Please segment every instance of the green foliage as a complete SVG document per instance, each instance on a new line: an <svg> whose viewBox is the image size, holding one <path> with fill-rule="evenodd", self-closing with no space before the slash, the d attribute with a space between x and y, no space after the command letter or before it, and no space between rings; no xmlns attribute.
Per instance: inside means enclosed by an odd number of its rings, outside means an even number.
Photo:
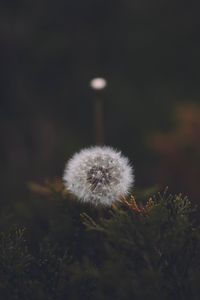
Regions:
<svg viewBox="0 0 200 300"><path fill-rule="evenodd" d="M21 295L22 290L24 289L24 284L26 280L26 275L28 274L29 268L32 258L28 251L26 241L24 237L25 228L17 228L7 232L2 232L0 236L0 293L2 299L18 299Z"/></svg>
<svg viewBox="0 0 200 300"><path fill-rule="evenodd" d="M199 231L194 224L192 216L194 210L187 198L182 198L182 195L175 196L159 195L153 198L152 207L138 210L138 207L125 209L116 207L111 212L112 218L105 220L103 217L98 224L94 224L87 216L84 216L85 223L89 230L94 230L104 234L110 262L106 261L101 270L102 298L107 299L113 298L118 299L129 299L131 295L137 299L192 299L193 272L199 272L197 261L198 257ZM107 286L106 282L111 282L117 287L116 289L111 285ZM109 290L109 296L104 292L105 285ZM109 278L113 278L112 282Z"/></svg>
<svg viewBox="0 0 200 300"><path fill-rule="evenodd" d="M0 237L0 299L41 300L87 299L100 300L115 299L120 300L139 299L157 299L161 300L176 299L199 299L200 293L198 285L200 277L200 258L199 254L200 246L200 234L196 210L187 198L177 195L159 194L148 200L146 204L137 204L133 197L125 199L110 208L94 207L77 202L69 195L53 191L50 197L41 197L29 202L25 210L15 210L15 222L19 225L10 225L8 230L2 230ZM5 225L5 220L10 219L2 215L1 223Z"/></svg>

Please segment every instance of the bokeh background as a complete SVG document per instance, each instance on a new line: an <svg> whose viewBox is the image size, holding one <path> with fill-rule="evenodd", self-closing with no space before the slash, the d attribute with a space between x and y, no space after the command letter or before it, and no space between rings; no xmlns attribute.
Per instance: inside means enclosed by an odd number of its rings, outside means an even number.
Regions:
<svg viewBox="0 0 200 300"><path fill-rule="evenodd" d="M26 198L29 192L27 188L28 182L32 181L41 183L47 179L53 180L62 176L65 163L74 152L95 143L93 120L94 96L89 86L89 82L93 77L104 76L109 84L102 96L104 100L104 113L105 143L119 149L130 158L135 168L136 187L140 189L155 186L163 187L168 185L172 192L182 192L197 202L199 194L200 130L200 26L199 9L199 1L161 0L64 0L30 0L26 1L2 0L0 6L0 75L1 79L0 98L0 136L1 140L0 161L1 201L6 202Z"/></svg>

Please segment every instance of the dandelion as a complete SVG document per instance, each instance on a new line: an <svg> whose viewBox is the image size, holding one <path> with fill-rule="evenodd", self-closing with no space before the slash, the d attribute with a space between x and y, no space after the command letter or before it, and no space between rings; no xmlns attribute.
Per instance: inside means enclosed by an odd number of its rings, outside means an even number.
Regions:
<svg viewBox="0 0 200 300"><path fill-rule="evenodd" d="M115 201L120 199L120 197L127 194L134 181L133 171L127 158L123 157L120 152L118 152L109 147L100 147L96 146L81 151L73 156L69 161L66 166L63 177L64 183L68 190L78 197L82 202L90 202L97 205L99 204L110 205Z"/></svg>

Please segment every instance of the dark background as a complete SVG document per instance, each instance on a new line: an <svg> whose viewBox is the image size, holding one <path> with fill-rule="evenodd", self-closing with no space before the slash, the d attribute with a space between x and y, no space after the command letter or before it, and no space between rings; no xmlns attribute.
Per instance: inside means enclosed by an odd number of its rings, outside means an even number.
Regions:
<svg viewBox="0 0 200 300"><path fill-rule="evenodd" d="M74 152L95 143L93 123L93 108L94 96L89 86L89 82L93 77L102 76L108 80L108 86L104 93L105 124L105 143L119 149L130 158L135 168L136 188L144 188L156 185L162 187L169 185L171 191L185 193L197 202L198 198L200 147L199 137L200 129L200 108L199 104L200 92L200 37L199 1L157 0L83 0L36 0L12 1L7 0L0 3L0 104L0 136L1 140L0 159L1 202L15 200L27 197L27 182L31 181L40 182L62 176L65 163Z"/></svg>

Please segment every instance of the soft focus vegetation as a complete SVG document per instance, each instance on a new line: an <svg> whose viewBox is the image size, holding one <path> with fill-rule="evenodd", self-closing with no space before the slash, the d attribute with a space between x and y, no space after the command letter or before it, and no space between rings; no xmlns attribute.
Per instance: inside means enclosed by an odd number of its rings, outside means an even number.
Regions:
<svg viewBox="0 0 200 300"><path fill-rule="evenodd" d="M200 273L199 265L200 230L196 215L197 211L187 198L180 195L169 195L167 191L149 198L145 201L135 200L133 196L122 200L111 207L99 207L82 204L67 193L57 185L56 190L52 185L43 186L43 196L35 195L32 201L21 207L10 208L1 219L0 250L0 297L5 300L22 299L54 300L103 299L157 299L161 300L184 299L198 300L200 295L199 287Z"/></svg>

